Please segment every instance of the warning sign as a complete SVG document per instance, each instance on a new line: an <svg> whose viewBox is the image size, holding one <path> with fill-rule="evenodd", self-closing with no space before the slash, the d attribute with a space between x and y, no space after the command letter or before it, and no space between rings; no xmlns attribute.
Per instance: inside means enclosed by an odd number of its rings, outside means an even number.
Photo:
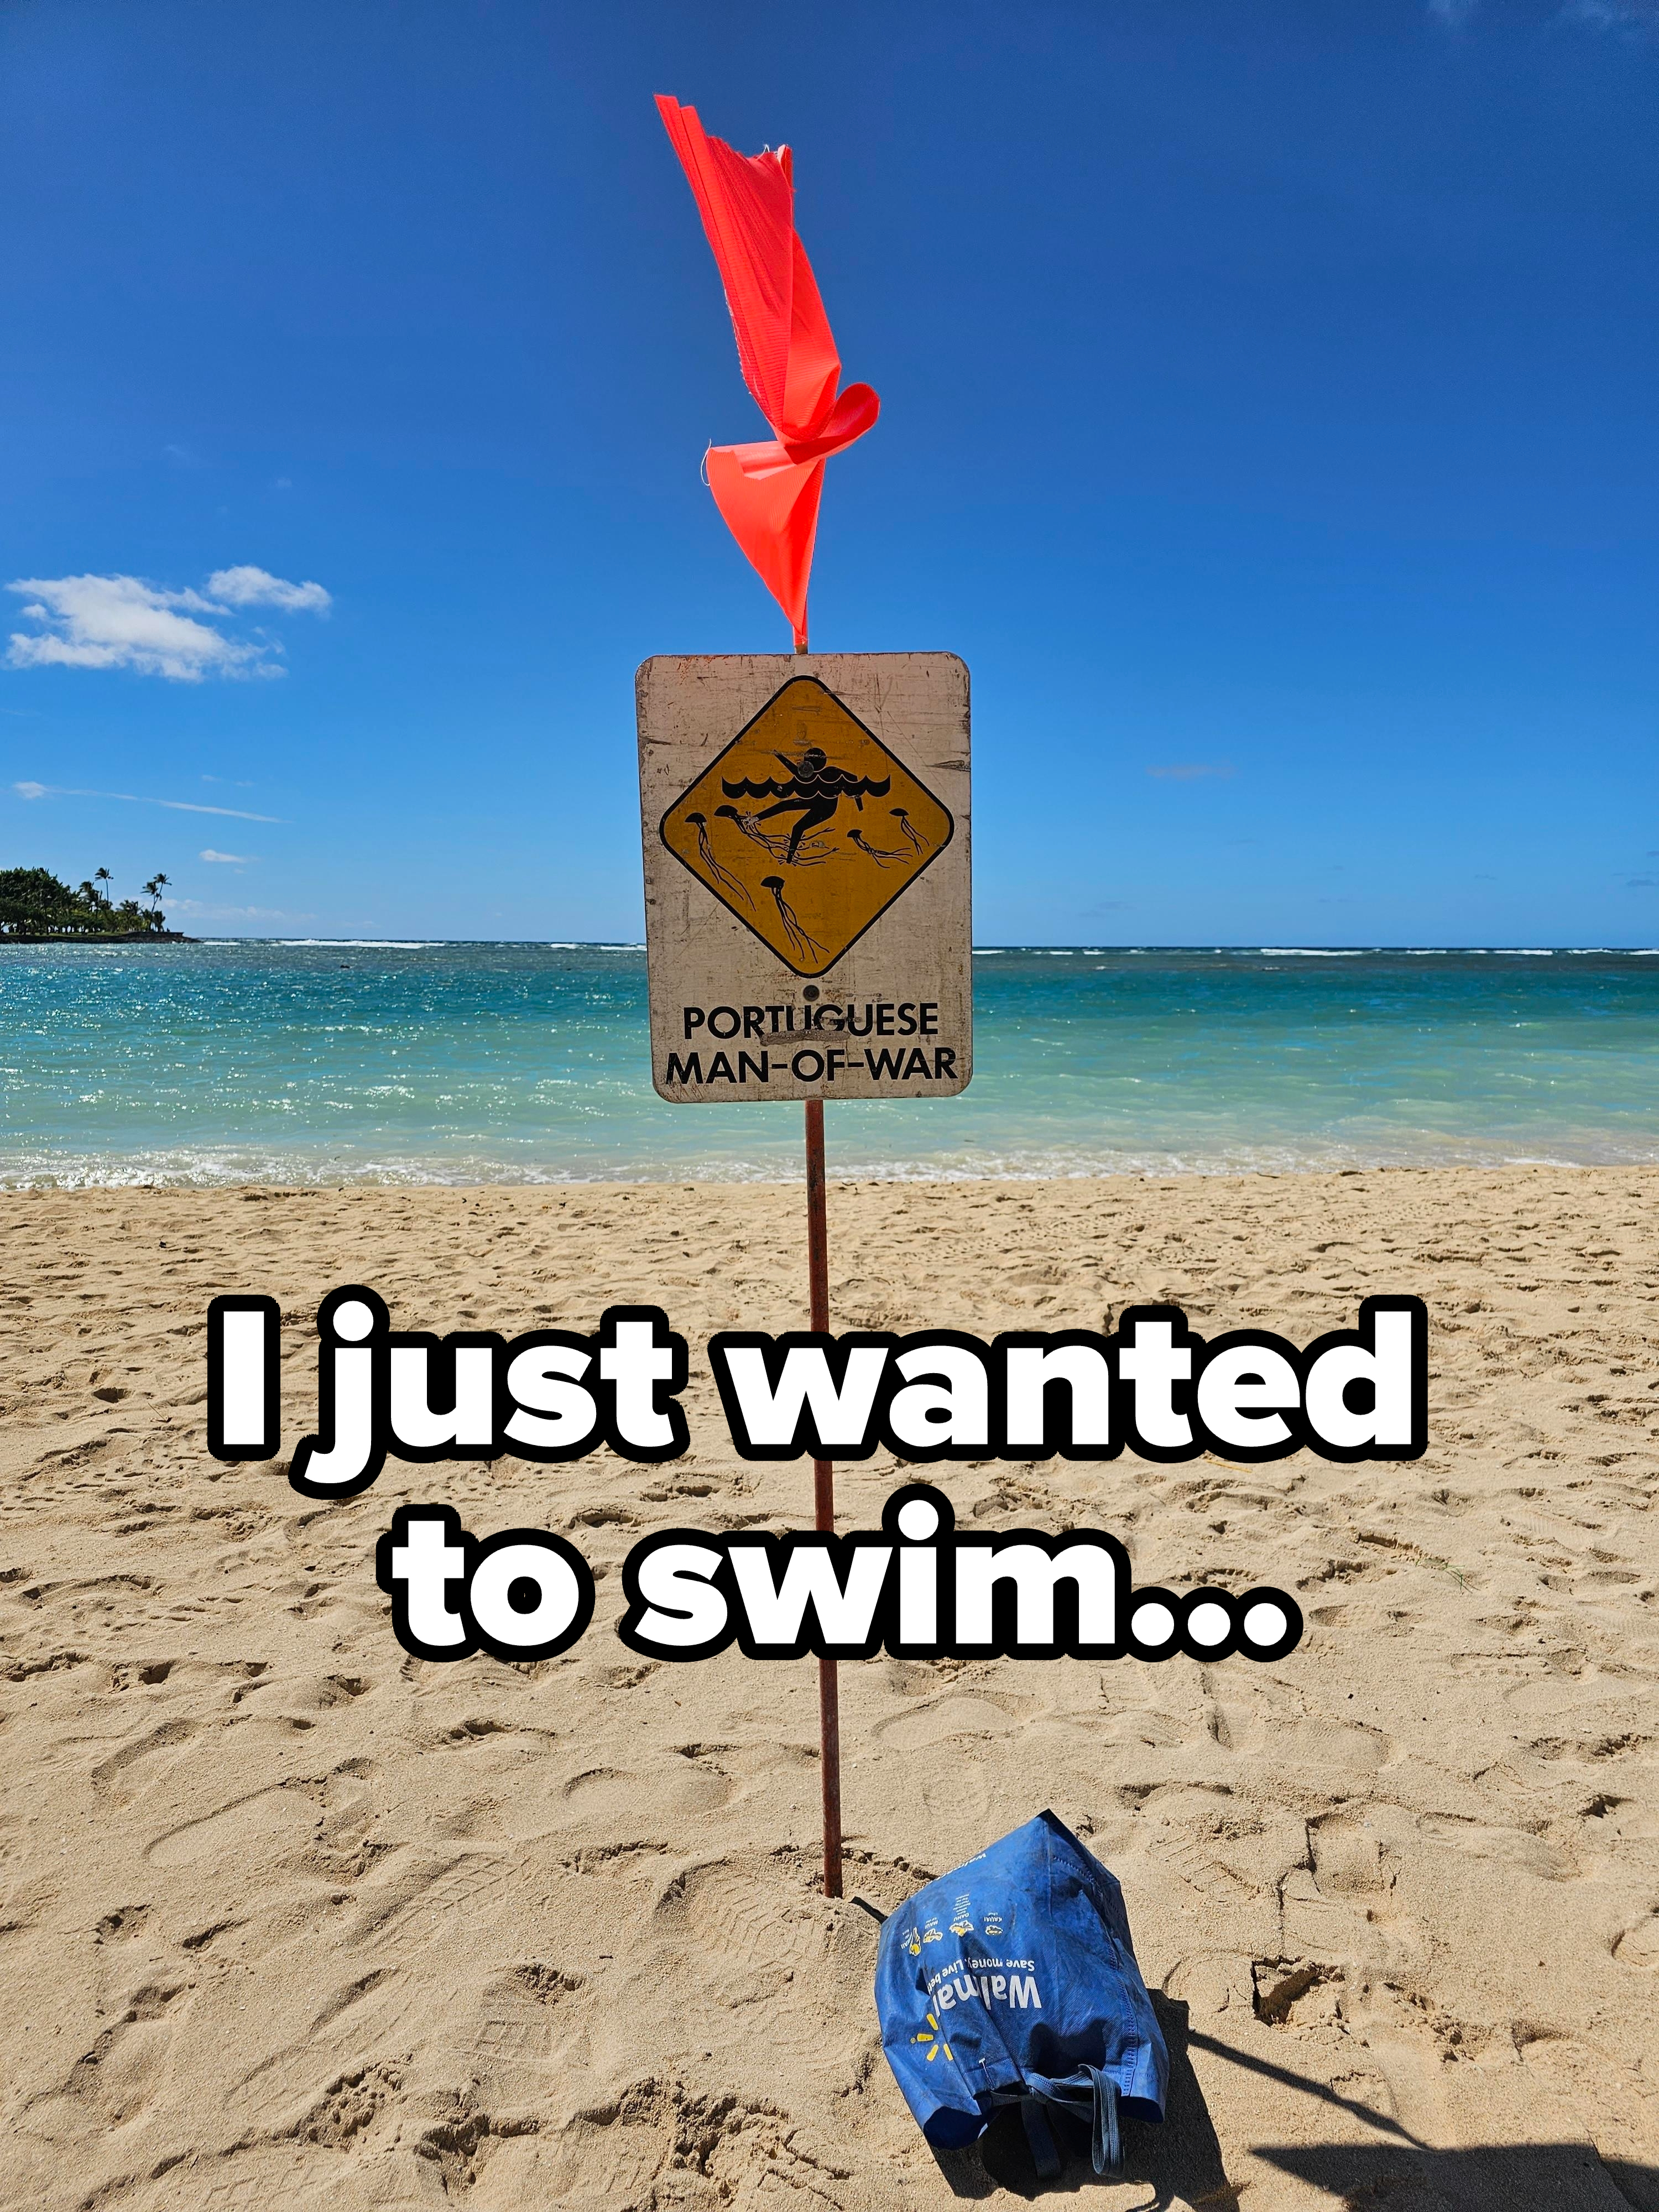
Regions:
<svg viewBox="0 0 1659 2212"><path fill-rule="evenodd" d="M948 845L955 826L947 808L815 677L791 679L662 817L661 836L670 851L798 975L823 975Z"/></svg>
<svg viewBox="0 0 1659 2212"><path fill-rule="evenodd" d="M971 1074L968 823L968 672L951 654L658 657L639 672L641 763L654 1080L660 1094L682 1103L750 1098L939 1097L961 1091Z"/></svg>

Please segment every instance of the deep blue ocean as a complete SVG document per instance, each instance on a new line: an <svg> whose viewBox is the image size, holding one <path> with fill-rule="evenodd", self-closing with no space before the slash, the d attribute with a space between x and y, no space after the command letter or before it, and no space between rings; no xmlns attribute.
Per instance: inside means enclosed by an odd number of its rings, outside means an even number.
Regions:
<svg viewBox="0 0 1659 2212"><path fill-rule="evenodd" d="M0 947L0 1183L93 1184L782 1178L800 1172L799 1106L667 1106L649 1087L643 951L626 945L232 942L155 947ZM987 947L975 954L975 1081L959 1100L832 1106L828 1117L830 1172L845 1176L1008 1176L1310 1169L1372 1164L1659 1161L1659 953L1522 951L1342 953L1281 950L1052 950Z"/></svg>

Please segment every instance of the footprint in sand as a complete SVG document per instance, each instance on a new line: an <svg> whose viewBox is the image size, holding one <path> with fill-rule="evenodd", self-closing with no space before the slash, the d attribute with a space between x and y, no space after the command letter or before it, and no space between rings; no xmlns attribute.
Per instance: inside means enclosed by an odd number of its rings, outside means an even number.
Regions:
<svg viewBox="0 0 1659 2212"><path fill-rule="evenodd" d="M1188 1886L1217 1904L1235 1908L1249 1905L1261 1893L1261 1886L1225 1863L1208 1841L1193 1838L1164 1835L1148 1846L1149 1855L1173 1870Z"/></svg>
<svg viewBox="0 0 1659 2212"><path fill-rule="evenodd" d="M1253 1971L1255 2014L1265 2027L1324 2051L1326 2063L1347 2061L1330 2085L1365 2118L1392 2118L1431 2141L1444 2141L1448 2118L1444 2080L1445 2064L1462 2052L1463 2030L1430 2003L1395 1983L1357 1975L1315 1955L1257 1960Z"/></svg>
<svg viewBox="0 0 1659 2212"><path fill-rule="evenodd" d="M1114 1747L1137 1746L1153 1748L1174 1748L1188 1741L1194 1731L1186 1721L1149 1707L1132 1707L1109 1714L1099 1731L1103 1741Z"/></svg>
<svg viewBox="0 0 1659 2212"><path fill-rule="evenodd" d="M717 1978L737 1967L774 1971L809 1962L822 1954L826 1938L817 1909L779 1887L776 1867L770 1863L734 1858L706 1863L673 1877L659 1900L653 1918L658 1934L683 1941L703 1957L718 1953Z"/></svg>
<svg viewBox="0 0 1659 2212"><path fill-rule="evenodd" d="M1325 1771L1371 1772L1389 1763L1393 1754L1393 1741L1380 1729L1312 1714L1290 1729L1279 1749L1285 1764L1297 1763Z"/></svg>
<svg viewBox="0 0 1659 2212"><path fill-rule="evenodd" d="M297 2198L292 2194L304 2169L291 2144L234 2153L225 2163L229 2166L207 2185L200 2199L204 2212L264 2212L274 2204L293 2206L295 2212L310 2212L317 2199L308 2197ZM176 2172L155 2184L154 2191L133 2200L136 2212L176 2212L180 2201ZM414 2206L419 2200L411 2194L378 2199L388 2212L405 2204Z"/></svg>
<svg viewBox="0 0 1659 2212"><path fill-rule="evenodd" d="M385 2046L416 2007L416 1993L404 1977L382 1969L363 1975L332 1992L315 2011L300 2039L271 2053L231 2085L222 2098L227 2111L270 2126L293 2114L302 2103L314 2110L325 2098L329 2086L377 2045Z"/></svg>
<svg viewBox="0 0 1659 2212"><path fill-rule="evenodd" d="M1188 1954L1178 1958L1162 1979L1163 1994L1186 2007L1192 2020L1214 2019L1229 2011L1242 2017L1254 2012L1254 1964L1247 1954L1216 1948Z"/></svg>
<svg viewBox="0 0 1659 2212"><path fill-rule="evenodd" d="M553 2203L623 2209L645 2206L654 2201L653 2183L670 2160L675 2136L668 2126L584 2117L574 2121L556 2138L528 2137L502 2143L491 2157L488 2182L492 2203L501 2207Z"/></svg>
<svg viewBox="0 0 1659 2212"><path fill-rule="evenodd" d="M1392 1885L1394 1870L1384 1866L1381 1839L1364 1816L1338 1811L1307 1824L1316 1883L1322 1897L1370 1897L1387 1891Z"/></svg>
<svg viewBox="0 0 1659 2212"><path fill-rule="evenodd" d="M1255 1960L1253 1969L1253 2008L1256 2018L1267 2027L1284 2029L1333 2025L1340 2019L1340 2002L1346 1981L1340 1967L1314 1960L1280 1959Z"/></svg>
<svg viewBox="0 0 1659 2212"><path fill-rule="evenodd" d="M1659 1914L1644 1918L1619 1936L1613 1946L1613 1954L1622 1965L1659 1972Z"/></svg>
<svg viewBox="0 0 1659 2212"><path fill-rule="evenodd" d="M210 1860L222 1865L254 1858L268 1859L275 1851L310 1838L319 1818L317 1805L301 1791L274 1785L167 1832L149 1844L145 1856L156 1866L171 1869Z"/></svg>
<svg viewBox="0 0 1659 2212"><path fill-rule="evenodd" d="M1022 1726L1026 1717L1018 1707L1036 1710L1036 1700L1010 1699L1006 1704L976 1693L953 1692L921 1706L891 1717L878 1723L873 1733L885 1745L902 1751L921 1750L959 1737L998 1737L1010 1735Z"/></svg>
<svg viewBox="0 0 1659 2212"><path fill-rule="evenodd" d="M373 2065L354 2068L336 2078L301 2119L295 2131L299 2141L333 2150L347 2149L373 2129L388 2106L394 2109L401 2100L402 2076L398 2069Z"/></svg>
<svg viewBox="0 0 1659 2212"><path fill-rule="evenodd" d="M1502 1826L1455 1814L1429 1814L1422 1816L1420 1826L1425 1838L1449 1846L1471 1857L1486 1860L1545 1881L1570 1881L1580 1872L1577 1861L1565 1848L1527 1828Z"/></svg>
<svg viewBox="0 0 1659 2212"><path fill-rule="evenodd" d="M94 1933L94 1942L100 1944L123 1939L130 1940L140 1933L150 1916L151 1907L147 1904L120 1907L106 1914L98 1922Z"/></svg>
<svg viewBox="0 0 1659 2212"><path fill-rule="evenodd" d="M577 1774L563 1784L562 1795L572 1813L585 1821L635 1815L642 1802L650 1802L663 1816L709 1812L726 1803L733 1794L734 1784L713 1760L688 1757L675 1761L675 1771L653 1784L634 1772L602 1766Z"/></svg>
<svg viewBox="0 0 1659 2212"><path fill-rule="evenodd" d="M919 1783L922 1804L936 1826L946 1834L954 1834L965 1826L980 1832L989 1813L992 1797L992 1780L982 1764L957 1756L949 1760L944 1771L921 1775Z"/></svg>
<svg viewBox="0 0 1659 2212"><path fill-rule="evenodd" d="M1650 2169L1659 2154L1659 2098L1635 2068L1612 2052L1596 2049L1574 2037L1533 2028L1521 2033L1518 2047L1523 2067L1545 2099L1559 2100L1572 2124L1589 2136L1600 2158L1629 2162L1632 2169ZM1632 2202L1649 2203L1651 2196L1632 2197Z"/></svg>
<svg viewBox="0 0 1659 2212"><path fill-rule="evenodd" d="M1141 1802L1138 1828L1149 1856L1174 1869L1194 1887L1219 1904L1239 1906L1274 1894L1294 1871L1304 1867L1307 1851L1306 1823L1286 1812L1269 1807L1256 1808L1224 1789L1174 1784L1149 1790Z"/></svg>
<svg viewBox="0 0 1659 2212"><path fill-rule="evenodd" d="M72 2066L60 2090L48 2093L29 2109L30 2130L53 2141L74 2141L143 2118L173 2041L173 2027L165 2015L185 1992L185 1984L143 1985L130 1996L122 2016L103 2032Z"/></svg>
<svg viewBox="0 0 1659 2212"><path fill-rule="evenodd" d="M188 1741L200 1729L199 1722L176 1717L143 1732L106 1757L93 1768L91 1777L94 1788L112 1804L119 1807L129 1803L156 1777L154 1770L134 1771L162 1753Z"/></svg>
<svg viewBox="0 0 1659 2212"><path fill-rule="evenodd" d="M837 2185L849 2176L835 2152L771 2100L722 2094L702 2097L673 2078L630 2089L617 2105L579 2115L553 2140L544 2135L531 2148L506 2142L491 2157L489 2179L512 2156L514 2187L489 2193L489 2208L547 2202L606 2207L608 2212L653 2205L753 2204L775 2202L837 2208L848 2201ZM680 2185L659 2195L658 2175Z"/></svg>
<svg viewBox="0 0 1659 2212"><path fill-rule="evenodd" d="M474 1851L447 1863L402 1866L393 1878L360 1894L358 1912L349 1939L368 1951L403 1958L426 1946L454 1925L452 1916L462 1915L462 1924L471 1924L480 1914L494 1908L494 1901L514 1877L514 1862L506 1856Z"/></svg>
<svg viewBox="0 0 1659 2212"><path fill-rule="evenodd" d="M477 2014L464 2039L470 2056L498 2067L540 2063L550 2058L557 2043L566 2040L573 2030L572 2003L587 1987L585 1977L533 1961L493 1978L479 1994Z"/></svg>
<svg viewBox="0 0 1659 2212"><path fill-rule="evenodd" d="M1605 1731L1578 1736L1547 1736L1535 1739L1528 1747L1544 1759L1566 1760L1582 1764L1598 1764L1626 1757L1648 1747L1653 1740L1650 1735L1616 1727Z"/></svg>
<svg viewBox="0 0 1659 2212"><path fill-rule="evenodd" d="M287 2185L292 2179L293 2160L268 2153L258 2162L263 2172L246 2171L225 2177L210 2185L204 2200L209 2212L244 2212L244 2209L265 2203L268 2191Z"/></svg>

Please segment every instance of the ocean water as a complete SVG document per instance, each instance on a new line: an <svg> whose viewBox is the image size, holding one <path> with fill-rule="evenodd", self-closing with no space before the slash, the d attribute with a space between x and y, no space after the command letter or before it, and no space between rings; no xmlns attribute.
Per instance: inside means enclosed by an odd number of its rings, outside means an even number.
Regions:
<svg viewBox="0 0 1659 2212"><path fill-rule="evenodd" d="M634 945L234 942L169 946L0 948L0 1183L12 1185L533 1182L574 1179L777 1179L801 1172L799 1106L666 1106L648 1084L644 954ZM975 955L976 1079L959 1100L832 1106L827 1116L830 1172L845 1176L952 1177L1317 1169L1346 1165L1659 1161L1659 954L1496 948L1489 951L985 948Z"/></svg>

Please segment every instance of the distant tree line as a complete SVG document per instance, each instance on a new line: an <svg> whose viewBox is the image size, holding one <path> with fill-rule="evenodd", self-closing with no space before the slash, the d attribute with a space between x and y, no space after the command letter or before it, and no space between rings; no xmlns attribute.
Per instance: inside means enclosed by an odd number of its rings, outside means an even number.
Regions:
<svg viewBox="0 0 1659 2212"><path fill-rule="evenodd" d="M112 873L101 866L74 889L42 867L0 869L0 937L72 937L128 936L166 933L166 917L161 905L161 894L170 878L159 872L141 887L147 906L131 897L114 903L111 894Z"/></svg>

